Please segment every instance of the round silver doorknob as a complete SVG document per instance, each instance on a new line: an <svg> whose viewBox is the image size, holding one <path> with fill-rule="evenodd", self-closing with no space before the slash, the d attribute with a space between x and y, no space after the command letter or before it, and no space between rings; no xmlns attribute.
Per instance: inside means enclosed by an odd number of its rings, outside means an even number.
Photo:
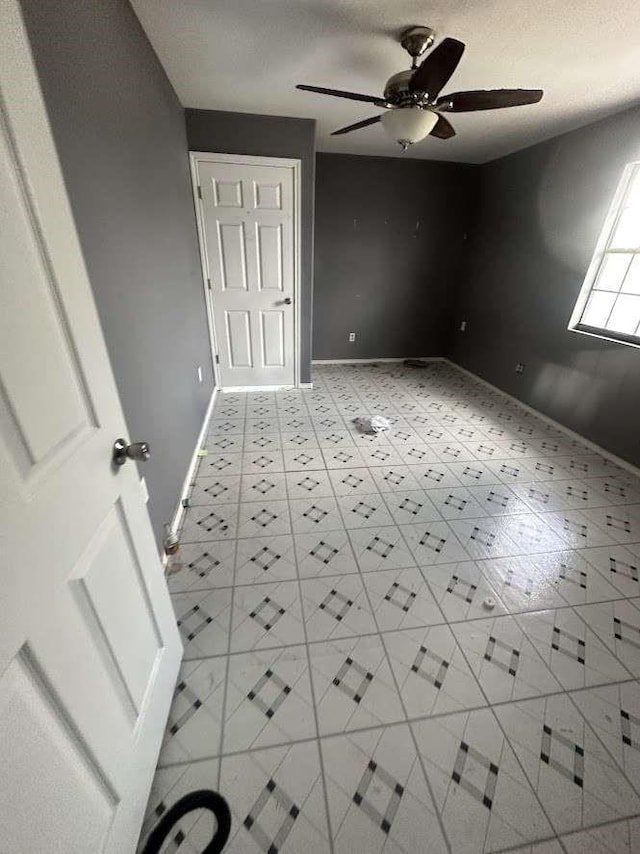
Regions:
<svg viewBox="0 0 640 854"><path fill-rule="evenodd" d="M148 460L150 456L150 448L149 444L145 442L129 443L124 439L120 438L115 441L113 448L112 461L115 466L121 466L130 459L140 462L144 462Z"/></svg>

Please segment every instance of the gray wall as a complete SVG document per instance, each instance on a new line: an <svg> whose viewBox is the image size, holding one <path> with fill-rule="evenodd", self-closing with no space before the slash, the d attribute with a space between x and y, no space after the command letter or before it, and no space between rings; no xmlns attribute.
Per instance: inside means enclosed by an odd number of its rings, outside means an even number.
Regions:
<svg viewBox="0 0 640 854"><path fill-rule="evenodd" d="M423 356L443 356L446 351L452 322L453 295L459 282L461 258L466 249L465 234L472 219L478 168L473 166L382 157L318 154L316 161L316 216L313 355L315 359ZM348 343L349 332L356 332L356 342Z"/></svg>
<svg viewBox="0 0 640 854"><path fill-rule="evenodd" d="M640 157L640 109L634 109L572 132L486 165L482 169L481 204L465 281L460 289L454 329L466 318L467 332L454 331L450 353L454 360L517 397L636 465L640 465L640 350L570 332L566 328L609 205L625 164ZM524 375L514 374L517 361L526 364Z"/></svg>
<svg viewBox="0 0 640 854"><path fill-rule="evenodd" d="M182 109L127 0L22 0L25 18L74 215L131 438L149 440L153 456L143 469L150 493L149 511L158 539L164 522L172 516L213 386L213 382ZM204 382L199 385L196 373L198 364L204 369Z"/></svg>
<svg viewBox="0 0 640 854"><path fill-rule="evenodd" d="M259 156L301 159L301 382L310 382L311 346L311 334L313 303L314 199L315 143L315 120L206 110L186 109L186 120L189 150L231 154L242 154Z"/></svg>

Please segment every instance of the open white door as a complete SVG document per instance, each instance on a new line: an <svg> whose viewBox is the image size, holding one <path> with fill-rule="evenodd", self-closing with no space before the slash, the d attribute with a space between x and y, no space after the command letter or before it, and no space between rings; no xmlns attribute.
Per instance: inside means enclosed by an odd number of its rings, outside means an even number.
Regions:
<svg viewBox="0 0 640 854"><path fill-rule="evenodd" d="M197 153L193 155L198 207L199 231L205 274L210 286L211 310L217 348L219 385L226 389L272 386L293 386L296 382L297 338L297 234L299 162L294 160Z"/></svg>
<svg viewBox="0 0 640 854"><path fill-rule="evenodd" d="M123 854L134 851L181 657L181 645L134 465L131 461L116 472L110 463L113 440L127 434L17 1L3 0L0 10L0 530L0 850L17 854L58 851L70 854Z"/></svg>

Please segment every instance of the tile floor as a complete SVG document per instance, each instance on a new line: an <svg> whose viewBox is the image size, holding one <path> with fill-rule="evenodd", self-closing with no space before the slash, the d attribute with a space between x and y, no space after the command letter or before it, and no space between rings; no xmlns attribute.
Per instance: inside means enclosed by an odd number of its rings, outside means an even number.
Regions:
<svg viewBox="0 0 640 854"><path fill-rule="evenodd" d="M142 838L162 811L190 789L208 787L224 793L234 816L229 852L357 852L481 852L512 849L530 852L640 852L640 481L576 440L447 364L436 362L421 370L392 365L316 367L313 390L219 395L182 530L182 551L167 575L185 651ZM207 820L194 814L179 827L169 850L198 854L207 842ZM392 431L374 437L358 434L351 419L362 414L385 414L392 422Z"/></svg>

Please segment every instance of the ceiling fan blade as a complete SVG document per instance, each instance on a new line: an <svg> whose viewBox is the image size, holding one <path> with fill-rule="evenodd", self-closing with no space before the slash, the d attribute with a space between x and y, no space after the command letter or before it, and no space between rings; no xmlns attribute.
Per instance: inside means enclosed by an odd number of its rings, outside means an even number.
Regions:
<svg viewBox="0 0 640 854"><path fill-rule="evenodd" d="M331 133L332 136L337 135L341 135L372 125L381 121L383 115L379 115L344 127Z"/></svg>
<svg viewBox="0 0 640 854"><path fill-rule="evenodd" d="M538 89L531 90L519 89L500 89L496 90L478 90L462 92L456 92L440 97L436 105L452 112L476 111L511 107L536 103L540 101L543 95L543 91Z"/></svg>
<svg viewBox="0 0 640 854"><path fill-rule="evenodd" d="M429 134L440 139L448 139L456 135L456 131L448 120L444 116L440 115L436 124Z"/></svg>
<svg viewBox="0 0 640 854"><path fill-rule="evenodd" d="M438 46L429 53L410 79L409 84L409 90L413 93L428 93L431 99L435 98L446 84L454 72L459 63L465 49L465 44L453 38L445 38Z"/></svg>
<svg viewBox="0 0 640 854"><path fill-rule="evenodd" d="M313 86L303 84L299 84L295 87L300 90L313 92L347 99L375 104L380 107L386 107L388 102L380 97L370 96L362 94Z"/></svg>

